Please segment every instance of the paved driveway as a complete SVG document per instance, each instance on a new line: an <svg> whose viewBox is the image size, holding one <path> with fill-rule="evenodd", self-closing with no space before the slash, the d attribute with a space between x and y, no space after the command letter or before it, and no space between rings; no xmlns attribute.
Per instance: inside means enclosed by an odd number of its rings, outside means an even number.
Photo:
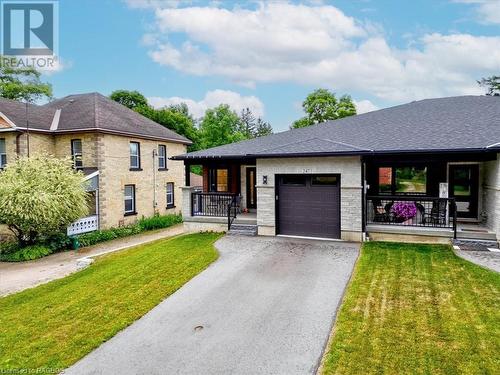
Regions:
<svg viewBox="0 0 500 375"><path fill-rule="evenodd" d="M220 259L139 320L91 353L64 373L70 374L310 374L316 371L340 301L358 255L359 244L274 238L226 236L216 243L220 253Z"/></svg>

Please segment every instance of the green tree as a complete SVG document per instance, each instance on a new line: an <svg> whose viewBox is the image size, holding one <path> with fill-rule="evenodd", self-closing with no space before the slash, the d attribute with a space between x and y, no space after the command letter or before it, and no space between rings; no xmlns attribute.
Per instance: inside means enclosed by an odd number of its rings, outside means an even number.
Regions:
<svg viewBox="0 0 500 375"><path fill-rule="evenodd" d="M263 120L260 118L258 118L255 130L255 137L266 136L274 133L271 125L267 122Z"/></svg>
<svg viewBox="0 0 500 375"><path fill-rule="evenodd" d="M144 106L148 106L148 103L146 97L138 91L116 90L111 93L110 98L111 99L131 109L134 109L138 107Z"/></svg>
<svg viewBox="0 0 500 375"><path fill-rule="evenodd" d="M240 118L240 131L244 136L246 139L250 139L255 137L256 127L256 119L252 112L249 108L246 108L241 111Z"/></svg>
<svg viewBox="0 0 500 375"><path fill-rule="evenodd" d="M493 75L493 76L488 77L480 79L482 80L477 81L478 83L481 87L486 87L487 89L487 95L496 96L500 96L500 76Z"/></svg>
<svg viewBox="0 0 500 375"><path fill-rule="evenodd" d="M204 149L240 141L245 139L245 135L240 131L241 125L239 116L226 104L222 104L217 107L206 111L200 125L201 149Z"/></svg>
<svg viewBox="0 0 500 375"><path fill-rule="evenodd" d="M39 99L43 98L52 99L52 86L48 83L41 82L40 77L41 73L36 70L32 67L22 67L18 68L14 66L9 66L9 64L2 64L0 67L0 97L1 97L13 100L22 100L30 102L34 102ZM7 61L12 61L12 58L8 58ZM1 60L5 57L0 56Z"/></svg>
<svg viewBox="0 0 500 375"><path fill-rule="evenodd" d="M29 158L20 158L9 164L0 175L0 223L6 224L15 235L21 246L32 244L41 239L52 234L65 230L69 224L88 213L87 194L85 190L83 173L73 170L71 160L42 156L37 156Z"/></svg>
<svg viewBox="0 0 500 375"><path fill-rule="evenodd" d="M329 120L333 120L357 114L356 113L356 108L350 96L345 95L337 99L334 93L326 89L317 89L307 96L302 105L306 116L294 122L291 127L294 128L300 128L324 122Z"/></svg>

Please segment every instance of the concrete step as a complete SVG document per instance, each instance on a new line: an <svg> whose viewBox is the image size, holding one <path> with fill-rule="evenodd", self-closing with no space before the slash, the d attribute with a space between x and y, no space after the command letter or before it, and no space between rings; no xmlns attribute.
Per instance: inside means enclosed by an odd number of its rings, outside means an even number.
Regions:
<svg viewBox="0 0 500 375"><path fill-rule="evenodd" d="M496 234L492 232L486 231L476 231L460 230L461 229L457 230L457 239L467 239L476 240L495 241L496 243Z"/></svg>
<svg viewBox="0 0 500 375"><path fill-rule="evenodd" d="M473 240L475 239L467 240L461 239L457 239L453 241L453 246L458 246L461 250L478 251L488 251L488 249L498 249L498 241L480 240Z"/></svg>
<svg viewBox="0 0 500 375"><path fill-rule="evenodd" d="M230 230L229 230L228 234L233 235L238 235L253 236L257 235L257 225L241 224L239 224L233 223Z"/></svg>

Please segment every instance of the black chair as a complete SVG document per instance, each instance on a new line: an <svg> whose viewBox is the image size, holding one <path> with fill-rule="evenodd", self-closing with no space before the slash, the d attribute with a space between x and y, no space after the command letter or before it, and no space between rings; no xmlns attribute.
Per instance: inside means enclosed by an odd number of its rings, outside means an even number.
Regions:
<svg viewBox="0 0 500 375"><path fill-rule="evenodd" d="M424 224L429 223L435 225L446 225L447 217L447 200L441 199L433 200L433 204L430 213L424 216Z"/></svg>

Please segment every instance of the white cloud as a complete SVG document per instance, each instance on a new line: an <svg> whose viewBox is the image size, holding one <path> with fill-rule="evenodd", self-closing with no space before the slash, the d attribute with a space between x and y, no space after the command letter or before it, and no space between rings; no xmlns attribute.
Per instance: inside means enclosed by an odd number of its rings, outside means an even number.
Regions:
<svg viewBox="0 0 500 375"><path fill-rule="evenodd" d="M476 79L496 73L500 70L500 37L484 37L465 34L428 34L408 42L411 47L400 49L390 45L378 27L372 24L359 22L333 6L311 6L300 4L263 2L253 9L248 9L237 6L231 9L212 7L157 8L155 13L157 30L156 41L150 55L154 61L186 73L201 76L221 76L251 88L261 82L275 82L284 81L326 87L340 92L368 94L383 100L398 102L430 97L484 93L476 84ZM185 41L179 45L171 43L168 38L172 33L185 36Z"/></svg>
<svg viewBox="0 0 500 375"><path fill-rule="evenodd" d="M374 104L369 100L364 100L356 101L358 100L353 100L357 110L357 114L360 114L369 112L374 111L379 109L379 107Z"/></svg>
<svg viewBox="0 0 500 375"><path fill-rule="evenodd" d="M255 96L243 96L236 92L217 89L219 90L208 91L203 99L198 101L189 98L175 97L170 97L166 98L160 97L149 97L148 102L156 108L183 103L186 103L190 111L196 119L203 116L206 110L217 106L220 104L227 104L234 110L239 113L242 109L249 108L255 116L260 117L264 116L264 105L260 99Z"/></svg>
<svg viewBox="0 0 500 375"><path fill-rule="evenodd" d="M125 0L128 6L133 9L146 9L167 8L174 8L180 5L182 0ZM186 0L183 1L187 3Z"/></svg>
<svg viewBox="0 0 500 375"><path fill-rule="evenodd" d="M476 7L476 13L478 17L480 22L487 24L500 24L500 0L454 0L454 2L461 3L474 4Z"/></svg>

